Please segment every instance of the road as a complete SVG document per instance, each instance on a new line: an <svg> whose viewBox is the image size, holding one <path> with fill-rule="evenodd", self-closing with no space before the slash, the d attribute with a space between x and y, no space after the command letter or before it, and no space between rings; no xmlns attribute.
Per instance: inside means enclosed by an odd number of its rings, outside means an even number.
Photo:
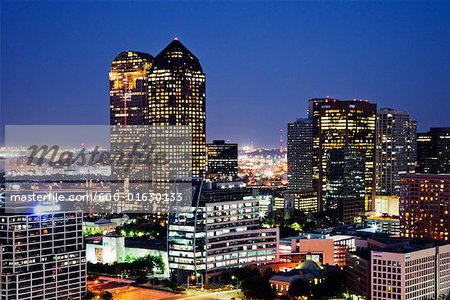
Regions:
<svg viewBox="0 0 450 300"><path fill-rule="evenodd" d="M167 299L175 294L169 292L157 290L143 288L135 287L130 287L126 290L120 290L113 293L114 300L158 300Z"/></svg>
<svg viewBox="0 0 450 300"><path fill-rule="evenodd" d="M239 288L234 290L230 290L217 292L200 294L194 295L185 295L187 294L173 296L166 298L163 299L166 300L228 300L234 297L234 298L238 299L238 293L240 292Z"/></svg>
<svg viewBox="0 0 450 300"><path fill-rule="evenodd" d="M160 300L165 299L172 296L176 296L177 294L165 291L150 289L146 288L136 287L130 285L133 281L125 279L116 278L101 276L99 278L101 282L96 283L94 282L88 282L88 288L94 292L99 294L106 290L112 293L115 300Z"/></svg>

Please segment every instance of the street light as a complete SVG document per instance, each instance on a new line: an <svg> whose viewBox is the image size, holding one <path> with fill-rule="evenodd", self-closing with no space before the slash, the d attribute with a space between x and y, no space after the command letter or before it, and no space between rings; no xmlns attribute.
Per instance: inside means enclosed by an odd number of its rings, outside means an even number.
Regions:
<svg viewBox="0 0 450 300"><path fill-rule="evenodd" d="M189 289L190 280L194 280L195 278L195 274L192 275L187 277L187 289Z"/></svg>
<svg viewBox="0 0 450 300"><path fill-rule="evenodd" d="M196 276L201 277L201 290L203 293L204 289L204 283L203 274L199 273L196 274L198 275Z"/></svg>

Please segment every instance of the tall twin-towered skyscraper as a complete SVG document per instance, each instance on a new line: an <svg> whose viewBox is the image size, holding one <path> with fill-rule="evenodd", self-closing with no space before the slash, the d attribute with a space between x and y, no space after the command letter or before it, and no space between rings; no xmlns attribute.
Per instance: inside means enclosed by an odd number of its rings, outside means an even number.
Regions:
<svg viewBox="0 0 450 300"><path fill-rule="evenodd" d="M110 125L154 125L167 126L171 125L190 126L192 134L192 176L203 176L206 168L206 105L205 82L206 78L199 61L176 37L175 39L154 58L149 54L139 52L127 51L121 53L113 60L110 75Z"/></svg>

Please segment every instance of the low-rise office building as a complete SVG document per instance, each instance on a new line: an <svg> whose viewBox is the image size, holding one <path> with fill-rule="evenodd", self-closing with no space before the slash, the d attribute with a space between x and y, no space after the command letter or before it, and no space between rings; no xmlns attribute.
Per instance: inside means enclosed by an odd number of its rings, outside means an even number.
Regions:
<svg viewBox="0 0 450 300"><path fill-rule="evenodd" d="M356 240L356 250L347 252L346 284L350 293L361 299L383 300L388 299L444 299L450 292L450 245L442 242L429 242L421 240L413 240L401 238L369 238Z"/></svg>
<svg viewBox="0 0 450 300"><path fill-rule="evenodd" d="M449 294L450 290L450 245L439 246L437 245L408 245L402 248L392 249L388 251L371 251L371 291L373 300L392 299L441 299Z"/></svg>
<svg viewBox="0 0 450 300"><path fill-rule="evenodd" d="M329 264L330 265L334 265L345 266L346 262L346 252L355 250L355 238L351 236L307 233L304 233L296 237L285 238L280 241L280 259L285 262L292 261L297 262L302 260L307 254L311 255L311 259L315 262L321 265Z"/></svg>
<svg viewBox="0 0 450 300"><path fill-rule="evenodd" d="M127 238L117 235L99 235L86 238L86 256L87 262L95 264L99 263L104 264L112 264L116 262L119 263L144 257L148 255L156 256L160 256L164 264L164 269L162 272L155 268L154 273L154 277L169 279L168 259L165 239L155 240L139 240L131 238Z"/></svg>

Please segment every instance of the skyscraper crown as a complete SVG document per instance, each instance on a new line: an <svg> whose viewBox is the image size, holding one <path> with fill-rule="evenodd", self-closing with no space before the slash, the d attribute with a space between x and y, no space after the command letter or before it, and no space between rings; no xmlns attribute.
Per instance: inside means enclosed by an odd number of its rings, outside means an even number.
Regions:
<svg viewBox="0 0 450 300"><path fill-rule="evenodd" d="M195 55L190 51L176 38L158 54L155 58L153 67L156 69L188 69L192 71L203 72L202 68L199 61Z"/></svg>

